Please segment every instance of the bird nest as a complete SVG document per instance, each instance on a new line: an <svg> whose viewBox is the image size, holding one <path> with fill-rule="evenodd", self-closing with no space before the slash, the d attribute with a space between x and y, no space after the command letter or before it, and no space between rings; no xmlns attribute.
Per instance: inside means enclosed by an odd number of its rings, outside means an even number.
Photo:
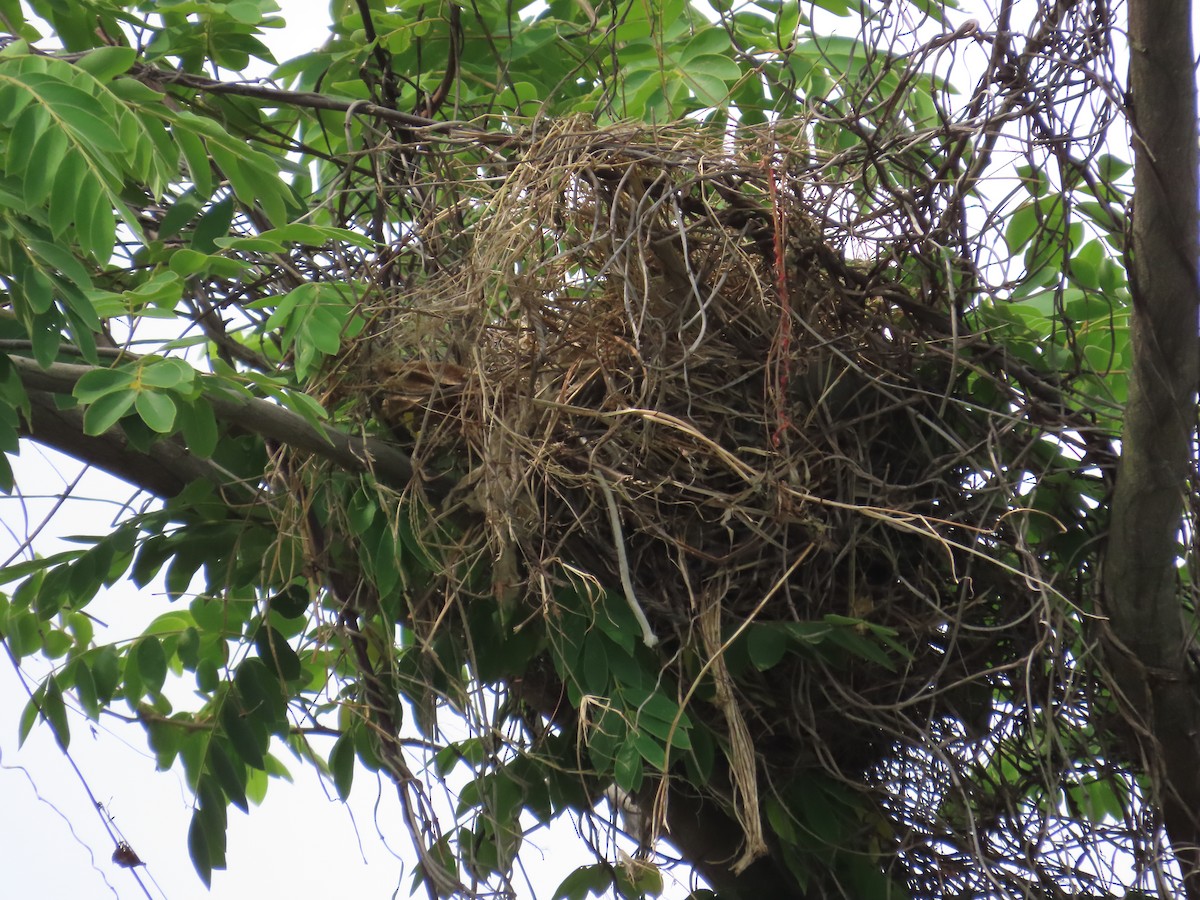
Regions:
<svg viewBox="0 0 1200 900"><path fill-rule="evenodd" d="M461 545L487 562L490 585L446 571L436 596L463 603L500 602L515 622L539 617L553 635L564 587L585 583L631 613L640 643L657 647L680 693L702 676L712 683L693 704L726 739L740 820L753 846L759 786L814 767L856 786L887 781L888 764L914 745L999 733L993 689L1020 683L1040 695L1064 679L1061 624L1073 607L1042 573L1030 523L1047 517L1022 501L1063 459L1058 441L1076 433L1059 393L971 328L970 276L947 265L934 236L917 234L896 190L885 203L863 198L866 159L818 158L803 124L740 134L736 141L698 127L648 132L569 122L521 134L519 154L445 159L439 210L401 238L416 265L402 273L380 260L363 330L330 375L332 393L363 398L371 416L410 449L435 517L454 518ZM412 624L429 635L446 619L441 599Z"/></svg>

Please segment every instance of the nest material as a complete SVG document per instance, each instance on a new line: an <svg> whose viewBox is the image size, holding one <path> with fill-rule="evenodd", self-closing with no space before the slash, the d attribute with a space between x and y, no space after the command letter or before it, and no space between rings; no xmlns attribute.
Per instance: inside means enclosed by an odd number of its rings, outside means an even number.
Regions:
<svg viewBox="0 0 1200 900"><path fill-rule="evenodd" d="M491 552L496 596L553 618L555 577L567 566L620 593L645 618L646 642L691 647L712 659L746 623L856 621L862 636L890 635L893 664L835 665L819 658L787 663L767 680L742 672L736 687L719 662L713 720L729 738L735 807L747 835L747 861L762 848L756 770L818 766L857 785L890 745L915 743L954 711L964 720L982 685L985 726L994 679L1020 667L1047 637L1052 601L1012 511L1041 436L1013 410L1008 377L989 368L987 341L967 336L948 299L945 272L926 265L898 209L851 215L853 189L831 182L837 166L815 161L798 126L789 140L780 128L734 146L701 130L661 133L602 131L573 121L536 138L517 163L496 173L473 167L454 176L473 190L419 236L437 264L376 296L369 327L342 361L339 377L373 399L374 415L412 445L415 461L430 475L451 474L459 485L451 500L481 512L477 540ZM971 399L986 382L991 404Z"/></svg>

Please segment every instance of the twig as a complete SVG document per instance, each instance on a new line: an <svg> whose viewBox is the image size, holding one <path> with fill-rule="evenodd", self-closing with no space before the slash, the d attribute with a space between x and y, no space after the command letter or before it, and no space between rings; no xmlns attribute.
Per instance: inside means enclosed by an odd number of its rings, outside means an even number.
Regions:
<svg viewBox="0 0 1200 900"><path fill-rule="evenodd" d="M607 504L609 520L613 535L614 545L617 556L620 578L627 602L641 629L643 641L647 647L654 647L660 642L651 627L649 622L635 595L616 500L604 476L597 470L593 470L593 475L600 487Z"/></svg>

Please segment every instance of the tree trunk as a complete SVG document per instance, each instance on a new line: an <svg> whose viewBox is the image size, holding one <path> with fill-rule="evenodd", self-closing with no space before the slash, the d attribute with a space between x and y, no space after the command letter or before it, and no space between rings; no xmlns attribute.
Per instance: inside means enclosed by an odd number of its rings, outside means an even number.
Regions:
<svg viewBox="0 0 1200 900"><path fill-rule="evenodd" d="M1200 705L1187 653L1194 639L1183 619L1177 566L1184 501L1192 468L1198 365L1197 312L1197 151L1195 70L1191 40L1190 3L1185 0L1130 0L1129 19L1131 113L1135 169L1131 267L1133 364L1104 575L1105 610L1109 618L1108 660L1116 693L1134 727L1190 897L1200 899Z"/></svg>

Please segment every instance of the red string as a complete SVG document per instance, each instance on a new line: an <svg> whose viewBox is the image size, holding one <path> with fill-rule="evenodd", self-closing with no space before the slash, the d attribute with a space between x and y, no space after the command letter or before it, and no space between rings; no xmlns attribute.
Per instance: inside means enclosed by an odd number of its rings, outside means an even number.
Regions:
<svg viewBox="0 0 1200 900"><path fill-rule="evenodd" d="M780 324L768 358L768 378L774 383L770 385L776 418L776 428L771 437L772 447L779 447L791 423L787 405L787 398L791 372L791 352L792 328L785 256L785 213L780 203L776 171L768 161L769 172L768 185L774 220L774 263L776 288L780 311Z"/></svg>

